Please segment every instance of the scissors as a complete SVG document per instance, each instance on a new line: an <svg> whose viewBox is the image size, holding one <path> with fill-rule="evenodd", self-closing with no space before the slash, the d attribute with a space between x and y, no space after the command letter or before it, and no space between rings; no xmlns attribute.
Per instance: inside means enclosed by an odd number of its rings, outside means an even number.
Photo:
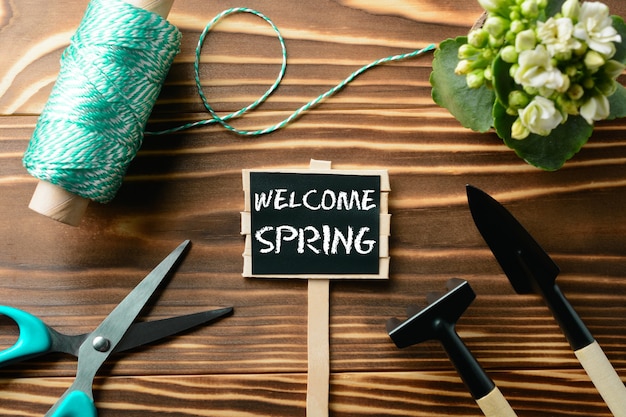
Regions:
<svg viewBox="0 0 626 417"><path fill-rule="evenodd" d="M230 307L154 321L133 323L141 311L176 265L190 243L188 240L182 243L142 280L91 333L73 336L64 335L51 328L35 316L21 310L6 306L0 306L0 315L4 315L16 322L19 332L18 339L14 345L0 352L0 367L53 352L70 353L78 358L76 377L73 383L45 415L51 417L97 417L97 410L94 403L92 387L94 378L97 372L111 354L134 348L173 335L232 313L234 308Z"/></svg>

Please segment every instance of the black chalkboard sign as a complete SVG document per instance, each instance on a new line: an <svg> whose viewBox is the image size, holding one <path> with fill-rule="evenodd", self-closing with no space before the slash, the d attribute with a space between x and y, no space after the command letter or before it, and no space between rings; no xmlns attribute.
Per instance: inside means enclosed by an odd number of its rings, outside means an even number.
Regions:
<svg viewBox="0 0 626 417"><path fill-rule="evenodd" d="M311 170L275 171L244 171L247 213L246 232L248 236L246 259L249 264L244 267L244 275L255 276L289 277L300 276L307 278L328 276L365 277L381 277L381 256L386 257L387 242L381 242L381 234L386 239L386 225L381 226L381 216L386 220L386 189L381 192L381 182L387 183L386 172L376 171L355 172L329 170L323 173Z"/></svg>

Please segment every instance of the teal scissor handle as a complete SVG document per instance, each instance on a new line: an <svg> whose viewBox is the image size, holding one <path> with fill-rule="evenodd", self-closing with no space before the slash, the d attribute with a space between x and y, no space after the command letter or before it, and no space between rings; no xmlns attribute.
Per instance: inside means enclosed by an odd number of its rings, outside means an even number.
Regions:
<svg viewBox="0 0 626 417"><path fill-rule="evenodd" d="M66 396L56 410L49 417L97 417L97 411L93 401L87 394L81 391L72 391Z"/></svg>
<svg viewBox="0 0 626 417"><path fill-rule="evenodd" d="M35 316L21 310L7 306L0 306L0 315L4 315L15 321L19 330L19 335L15 344L7 349L0 351L0 366L24 360L49 352L52 346L52 338L47 326L44 322Z"/></svg>

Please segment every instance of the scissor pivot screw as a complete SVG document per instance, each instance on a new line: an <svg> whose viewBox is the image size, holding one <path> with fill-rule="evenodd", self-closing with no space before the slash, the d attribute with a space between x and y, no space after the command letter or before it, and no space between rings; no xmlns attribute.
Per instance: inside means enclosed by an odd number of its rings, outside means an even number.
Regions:
<svg viewBox="0 0 626 417"><path fill-rule="evenodd" d="M100 352L107 352L110 348L110 341L102 336L98 336L93 339L92 345L94 349Z"/></svg>

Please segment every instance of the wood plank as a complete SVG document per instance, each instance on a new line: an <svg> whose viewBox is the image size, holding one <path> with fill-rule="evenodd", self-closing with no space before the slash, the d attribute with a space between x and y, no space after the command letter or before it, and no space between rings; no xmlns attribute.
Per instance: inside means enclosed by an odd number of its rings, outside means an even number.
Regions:
<svg viewBox="0 0 626 417"><path fill-rule="evenodd" d="M249 416L254 415L291 416L304 416L306 379L303 375L285 374L257 375L201 375L178 378L159 376L109 378L105 384L100 378L96 384L99 416L118 416L121 410L128 416L143 416L164 413L174 416ZM443 371L439 372L387 373L348 373L335 376L331 379L331 414L338 417L361 416L391 417L400 415L425 416L480 416L480 411L455 374ZM577 372L560 370L553 372L549 381L532 371L521 371L510 374L496 374L495 379L518 414L538 417L582 415L586 412L599 417L607 417L611 414L599 404L590 406L597 394L580 382ZM2 382L0 413L24 416L39 416L46 412L48 405L72 381L68 379L28 378ZM4 400L12 400L15 395L21 399L9 408ZM520 378L528 383L521 387L517 386Z"/></svg>
<svg viewBox="0 0 626 417"><path fill-rule="evenodd" d="M469 280L478 297L459 321L458 332L520 416L609 416L609 412L575 358L547 308L538 297L515 294L473 225L463 189L468 182L484 189L508 207L562 267L559 284L622 377L626 381L626 283L624 279L626 207L626 124L621 120L599 123L589 144L559 172L547 173L524 164L493 133L477 134L463 129L449 114L432 103L428 81L433 55L375 68L282 131L258 138L240 138L215 125L146 139L114 201L105 205L92 203L78 229L57 223L26 209L36 183L22 167L21 158L57 73L60 54L81 18L87 1L0 1L0 93L0 301L34 313L59 330L74 334L91 330L158 261L185 238L193 240L191 252L147 316L159 318L228 305L236 307L234 316L121 356L105 366L95 386L100 415L150 416L159 413L175 416L301 416L305 415L307 355L307 283L299 280L255 280L241 277L244 240L239 231L244 199L241 181L242 169L308 168L310 159L332 160L334 169L388 169L391 189L390 280L383 282L332 282L330 288L330 416L481 416L438 342L429 342L398 351L384 330L387 318L404 316L407 305L423 302L428 291L444 291L445 281L453 276ZM252 0L246 3L273 18L286 38L290 62L284 83L266 104L234 124L245 129L270 126L370 61L464 34L481 12L476 2L418 0L386 2L363 0L301 2ZM281 54L271 29L255 17L239 16L225 20L212 32L203 51L201 76L207 95L221 114L239 109L261 95L277 74ZM193 57L196 40L205 23L223 9L240 5L234 1L176 1L170 17L185 34L181 53L176 60L149 124L155 130L206 117L193 85ZM0 369L0 415L41 416L69 384L75 372L75 360L57 355ZM0 348L10 345L17 337L14 324L0 317ZM608 0L612 13L626 15L626 2Z"/></svg>

